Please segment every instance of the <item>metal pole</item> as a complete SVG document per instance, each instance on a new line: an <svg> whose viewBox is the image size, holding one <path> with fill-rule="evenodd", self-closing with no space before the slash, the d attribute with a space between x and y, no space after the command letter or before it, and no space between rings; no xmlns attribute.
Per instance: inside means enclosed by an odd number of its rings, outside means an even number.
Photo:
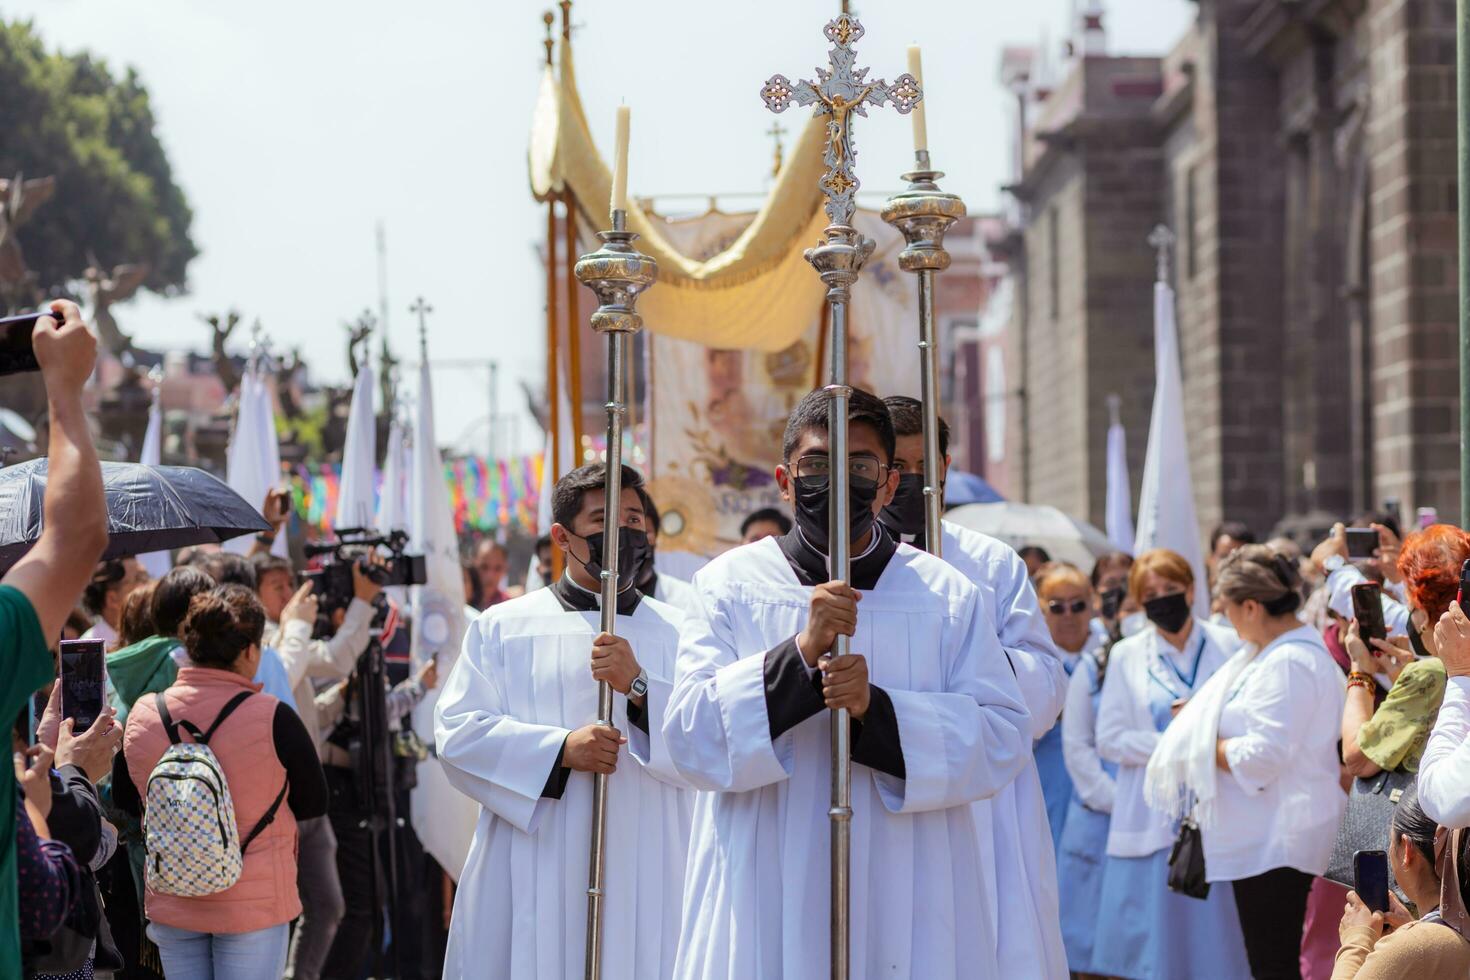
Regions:
<svg viewBox="0 0 1470 980"><path fill-rule="evenodd" d="M829 501L829 576L832 581L850 582L850 496L848 404L851 390L847 383L847 285L830 290L831 312L829 407L828 421L830 486ZM850 712L845 708L831 712L830 729L832 759L829 809L831 884L830 892L831 944L831 975L838 980L848 977L850 970L850 876L851 780ZM842 657L850 653L850 637L838 634L834 643L833 656Z"/></svg>
<svg viewBox="0 0 1470 980"><path fill-rule="evenodd" d="M622 437L626 407L624 401L628 338L641 327L641 317L634 311L637 295L656 281L658 268L654 260L636 251L631 243L638 237L626 230L626 213L618 209L612 212L612 231L598 233L603 245L598 251L581 257L575 264L574 275L598 294L599 306L590 319L594 331L607 336L607 377L604 521L601 584L601 631L615 635L617 610L618 541L621 510ZM589 857L584 975L587 980L599 980L601 973L602 937L607 811L608 775L594 774L592 824ZM598 683L597 725L612 725L613 691L608 683Z"/></svg>
<svg viewBox="0 0 1470 980"><path fill-rule="evenodd" d="M917 274L918 290L920 376L924 454L925 547L931 554L942 556L942 488L940 475L942 456L939 441L938 343L934 309L934 274L949 267L951 259L942 242L949 227L966 213L965 203L957 196L939 191L936 180L944 174L932 169L928 150L916 150L916 170L902 176L909 182L908 189L888 200L881 217L905 235L906 247L899 255L900 268Z"/></svg>
<svg viewBox="0 0 1470 980"><path fill-rule="evenodd" d="M1458 220L1459 344L1460 382L1460 493L1462 526L1470 527L1470 197L1466 197L1470 190L1470 21L1467 17L1466 0L1457 0L1456 9L1457 41L1457 82Z"/></svg>

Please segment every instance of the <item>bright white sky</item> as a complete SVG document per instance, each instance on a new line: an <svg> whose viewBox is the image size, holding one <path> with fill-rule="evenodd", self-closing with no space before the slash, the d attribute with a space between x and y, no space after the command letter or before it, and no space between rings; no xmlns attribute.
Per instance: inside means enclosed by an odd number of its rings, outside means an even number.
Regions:
<svg viewBox="0 0 1470 980"><path fill-rule="evenodd" d="M190 294L170 301L146 295L116 310L120 324L147 347L205 347L209 330L194 315L236 306L283 346L301 345L318 378L336 382L347 376L343 322L378 304L374 223L387 225L391 341L402 356L416 357L416 332L407 306L420 293L435 307L428 326L431 359L500 359L502 412L519 415L519 451L540 448L517 381L543 378L543 277L533 248L544 232L544 211L527 192L525 142L541 70L544 0L257 0L245 5L214 0L11 0L0 4L0 17L31 18L50 48L91 50L118 69L133 64L151 91L163 141L195 211L194 237L203 254L190 266ZM808 78L827 50L820 28L838 10L837 0L643 0L622 4L579 0L572 15L582 97L600 144L609 152L615 105L633 107L630 194L762 191L771 162L770 117L756 93L769 74ZM929 0L859 0L854 5L867 30L857 62L888 78L905 70L905 45L922 44L931 147L948 189L964 196L973 211L995 207L1008 174L1010 102L995 81L1001 46L1035 43L1047 31L1058 48L1073 0ZM1196 5L1188 0L1110 0L1107 18L1112 52L1163 53L1187 27ZM483 448L488 401L484 370L442 370L434 378L440 442L460 448ZM894 190L911 160L910 122L885 109L858 124L859 172L870 191ZM801 125L794 108L781 121L791 131Z"/></svg>

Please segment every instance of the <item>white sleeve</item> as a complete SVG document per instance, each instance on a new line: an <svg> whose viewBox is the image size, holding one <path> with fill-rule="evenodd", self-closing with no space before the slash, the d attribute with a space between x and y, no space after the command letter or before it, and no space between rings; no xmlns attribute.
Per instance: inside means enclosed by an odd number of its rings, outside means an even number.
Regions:
<svg viewBox="0 0 1470 980"><path fill-rule="evenodd" d="M523 832L533 833L545 809L557 801L543 799L541 794L570 730L556 726L527 723L507 716L497 677L495 624L479 621L467 632L462 650L435 707L435 738L437 753L450 784Z"/></svg>
<svg viewBox="0 0 1470 980"><path fill-rule="evenodd" d="M1067 697L1068 676L1060 655L1055 647L1040 609L1037 595L1020 556L1007 547L1007 566L997 565L997 616L996 631L1014 670L1017 683L1031 716L1031 739L1039 739L1055 725Z"/></svg>
<svg viewBox="0 0 1470 980"><path fill-rule="evenodd" d="M1417 780L1418 798L1425 813L1439 824L1452 829L1470 827L1470 677L1455 676L1449 679L1441 707L1420 761Z"/></svg>
<svg viewBox="0 0 1470 980"><path fill-rule="evenodd" d="M944 809L991 797L1013 781L1031 755L1031 719L1012 670L991 625L979 615L978 592L973 592L961 618L946 624L946 646L957 642L956 655L943 692L914 692L885 687L895 709L905 770L905 779L872 769L882 803L892 813Z"/></svg>
<svg viewBox="0 0 1470 980"><path fill-rule="evenodd" d="M1143 729L1136 724L1133 708L1134 693L1128 681L1125 658L1115 658L1106 675L1097 715L1095 744L1101 758L1120 764L1138 766L1146 765L1159 741L1161 735L1151 726Z"/></svg>
<svg viewBox="0 0 1470 980"><path fill-rule="evenodd" d="M673 687L672 682L648 672L648 688L643 705L647 731L629 722L626 733L628 752L652 777L686 789L689 785L679 774L670 755L662 729Z"/></svg>
<svg viewBox="0 0 1470 980"><path fill-rule="evenodd" d="M1078 796L1089 809L1104 813L1112 813L1116 791L1115 779L1104 770L1096 745L1096 721L1092 701L1093 686L1096 680L1096 669L1090 657L1085 657L1070 678L1065 709L1062 718L1062 742L1064 761Z"/></svg>
<svg viewBox="0 0 1470 980"><path fill-rule="evenodd" d="M684 619L670 698L661 729L673 767L696 790L745 792L789 778L793 766L792 733L786 732L772 742L766 700L763 651L737 651L734 632L725 604L701 591L699 595L706 615L689 615Z"/></svg>
<svg viewBox="0 0 1470 980"><path fill-rule="evenodd" d="M1233 778L1248 794L1262 791L1291 766L1298 746L1310 743L1308 727L1316 714L1319 688L1312 665L1294 656L1287 656L1277 663L1259 668L1240 694L1237 702L1246 724L1245 734L1224 740L1224 754ZM1341 717L1341 703L1335 715Z"/></svg>
<svg viewBox="0 0 1470 980"><path fill-rule="evenodd" d="M294 690L308 674L311 657L310 649L312 625L303 621L293 619L281 624L272 642L265 644L274 648L286 672L289 686Z"/></svg>
<svg viewBox="0 0 1470 980"><path fill-rule="evenodd" d="M354 597L345 612L342 625L330 640L324 642L313 657L309 674L314 677L345 677L353 670L358 659L368 646L372 621L375 614L374 606L360 599Z"/></svg>

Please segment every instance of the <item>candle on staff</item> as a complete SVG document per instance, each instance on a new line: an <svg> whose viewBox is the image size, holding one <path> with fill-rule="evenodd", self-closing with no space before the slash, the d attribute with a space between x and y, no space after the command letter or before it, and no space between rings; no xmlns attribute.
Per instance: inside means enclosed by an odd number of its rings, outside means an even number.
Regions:
<svg viewBox="0 0 1470 980"><path fill-rule="evenodd" d="M911 113L913 131L914 149L916 153L927 151L927 128L925 110L925 102L921 99L914 107ZM908 70L922 90L923 83L920 46L911 44L907 49Z"/></svg>
<svg viewBox="0 0 1470 980"><path fill-rule="evenodd" d="M618 106L616 118L616 132L611 207L613 211L627 211L627 166L630 124L630 108L626 106Z"/></svg>

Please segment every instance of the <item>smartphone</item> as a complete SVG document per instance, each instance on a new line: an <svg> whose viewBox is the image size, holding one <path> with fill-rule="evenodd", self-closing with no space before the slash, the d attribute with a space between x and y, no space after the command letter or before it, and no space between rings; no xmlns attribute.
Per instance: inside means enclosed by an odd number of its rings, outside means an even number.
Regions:
<svg viewBox="0 0 1470 980"><path fill-rule="evenodd" d="M1380 545L1378 532L1371 528L1346 528L1346 535L1347 557L1354 561L1374 558Z"/></svg>
<svg viewBox="0 0 1470 980"><path fill-rule="evenodd" d="M1383 612L1381 586L1376 583L1363 583L1352 587L1352 599L1354 618L1357 622L1360 637L1366 642L1371 638L1387 640L1386 627Z"/></svg>
<svg viewBox="0 0 1470 980"><path fill-rule="evenodd" d="M1362 901L1371 911L1388 912L1389 875L1386 851L1381 850L1356 851L1354 858L1354 890Z"/></svg>
<svg viewBox="0 0 1470 980"><path fill-rule="evenodd" d="M74 719L74 731L79 733L88 729L102 712L104 703L104 672L105 642L99 639L60 640L61 678L62 690L61 705L63 717Z"/></svg>
<svg viewBox="0 0 1470 980"><path fill-rule="evenodd" d="M1465 614L1470 617L1470 558L1461 565L1459 589L1457 596L1457 601Z"/></svg>
<svg viewBox="0 0 1470 980"><path fill-rule="evenodd" d="M37 321L43 317L52 317L58 324L63 320L60 315L52 311L42 311L15 316L0 318L0 375L39 371L39 364L35 357L33 345L33 334Z"/></svg>

